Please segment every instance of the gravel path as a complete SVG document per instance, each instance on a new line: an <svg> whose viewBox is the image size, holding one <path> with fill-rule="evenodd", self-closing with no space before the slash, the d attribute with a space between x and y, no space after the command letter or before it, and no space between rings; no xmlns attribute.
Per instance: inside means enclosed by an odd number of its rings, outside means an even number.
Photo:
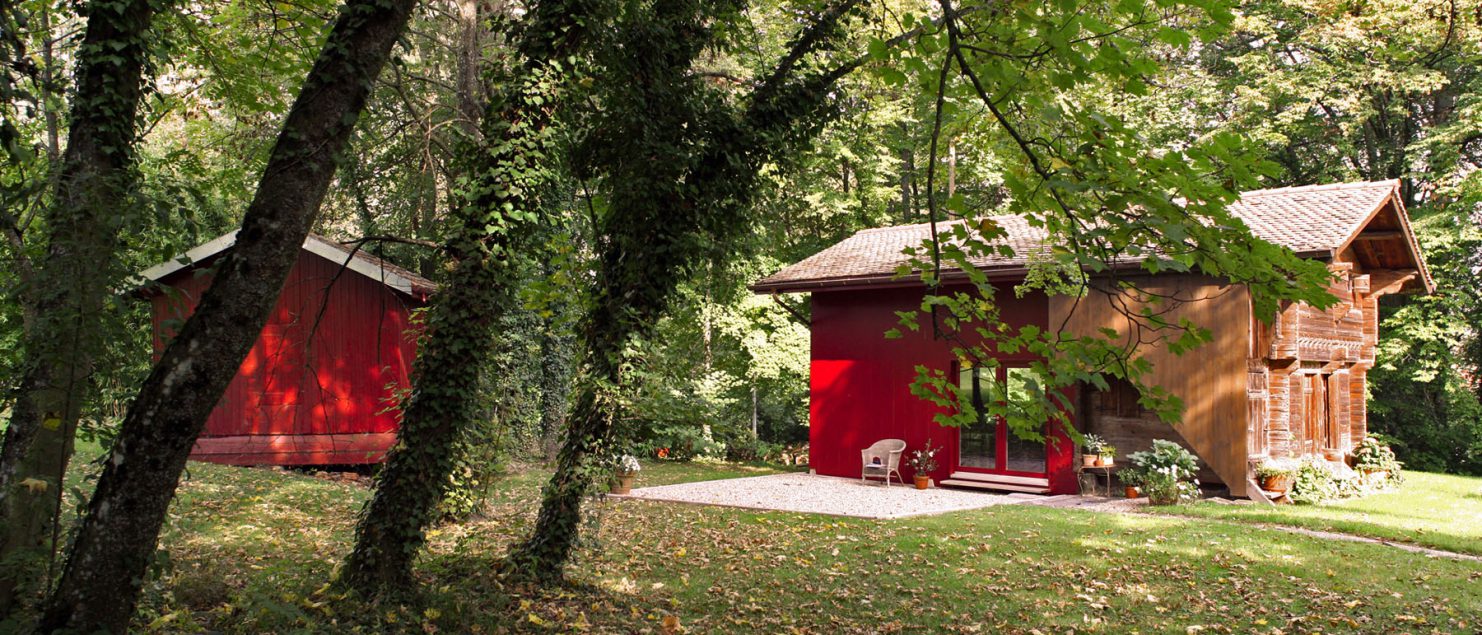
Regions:
<svg viewBox="0 0 1482 635"><path fill-rule="evenodd" d="M781 511L812 513L879 519L888 519L937 514L1007 504L1019 504L1044 498L1026 494L1002 494L934 487L919 491L909 484L893 484L888 488L878 481L863 483L857 479L791 473L660 486L634 489L630 495L617 497Z"/></svg>

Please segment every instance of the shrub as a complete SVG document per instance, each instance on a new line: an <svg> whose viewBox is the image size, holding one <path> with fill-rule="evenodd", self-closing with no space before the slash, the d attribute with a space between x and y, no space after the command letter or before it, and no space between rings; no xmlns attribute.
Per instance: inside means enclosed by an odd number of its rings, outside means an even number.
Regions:
<svg viewBox="0 0 1482 635"><path fill-rule="evenodd" d="M1381 472L1387 473L1383 481L1373 484L1381 487L1390 484L1396 484L1402 481L1401 471L1402 463L1397 460L1394 451L1380 439L1374 436L1366 436L1356 447L1353 454L1354 462L1354 468L1366 474Z"/></svg>
<svg viewBox="0 0 1482 635"><path fill-rule="evenodd" d="M1198 498L1197 457L1175 442L1159 439L1153 441L1152 450L1133 453L1127 457L1134 470L1134 478L1142 478L1141 488L1151 501L1163 503L1174 503Z"/></svg>
<svg viewBox="0 0 1482 635"><path fill-rule="evenodd" d="M1316 458L1309 458L1300 462L1299 466L1294 476L1294 481L1288 497L1295 503L1315 504L1338 497L1342 494L1338 477L1334 470L1324 461Z"/></svg>
<svg viewBox="0 0 1482 635"><path fill-rule="evenodd" d="M679 461L690 461L700 457L718 458L726 454L726 445L715 441L708 425L699 427L691 426L668 426L656 430L650 445L655 451L656 457Z"/></svg>
<svg viewBox="0 0 1482 635"><path fill-rule="evenodd" d="M762 441L752 436L748 433L729 439L725 444L725 457L727 461L740 462L772 461L777 456L780 446Z"/></svg>

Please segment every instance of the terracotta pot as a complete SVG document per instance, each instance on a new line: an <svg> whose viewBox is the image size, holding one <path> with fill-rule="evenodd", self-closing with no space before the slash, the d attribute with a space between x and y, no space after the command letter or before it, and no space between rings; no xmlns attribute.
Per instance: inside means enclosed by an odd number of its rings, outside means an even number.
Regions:
<svg viewBox="0 0 1482 635"><path fill-rule="evenodd" d="M1096 467L1110 467L1114 465L1114 457L1102 456L1098 456L1096 459Z"/></svg>
<svg viewBox="0 0 1482 635"><path fill-rule="evenodd" d="M611 486L611 493L619 495L627 495L631 493L632 486L636 475L630 473L626 474L617 474Z"/></svg>
<svg viewBox="0 0 1482 635"><path fill-rule="evenodd" d="M1131 499L1135 499L1139 497L1140 491L1138 487L1132 486L1124 486L1124 493L1126 498Z"/></svg>
<svg viewBox="0 0 1482 635"><path fill-rule="evenodd" d="M915 475L914 480L915 488L919 490L927 489L929 485L929 476L925 475Z"/></svg>
<svg viewBox="0 0 1482 635"><path fill-rule="evenodd" d="M1263 476L1260 483L1263 490L1270 492L1284 493L1290 490L1294 481L1294 476L1289 475Z"/></svg>
<svg viewBox="0 0 1482 635"><path fill-rule="evenodd" d="M1090 454L1082 454L1083 462L1083 467L1093 467L1097 465L1097 460L1100 458L1096 455Z"/></svg>
<svg viewBox="0 0 1482 635"><path fill-rule="evenodd" d="M1329 461L1336 462L1344 462L1344 454L1342 450L1332 449L1324 449L1323 452L1324 458Z"/></svg>

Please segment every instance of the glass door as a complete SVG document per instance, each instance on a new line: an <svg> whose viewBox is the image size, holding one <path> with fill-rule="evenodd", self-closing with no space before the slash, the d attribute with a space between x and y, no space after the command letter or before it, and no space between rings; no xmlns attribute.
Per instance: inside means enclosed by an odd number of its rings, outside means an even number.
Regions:
<svg viewBox="0 0 1482 635"><path fill-rule="evenodd" d="M970 425L959 428L958 459L958 466L986 470L994 470L998 467L997 454L998 427L996 418L990 420L983 411L983 406L988 398L987 387L980 376L980 368L972 368L962 371L960 378L960 387L971 395L972 402L978 413L977 421Z"/></svg>
<svg viewBox="0 0 1482 635"><path fill-rule="evenodd" d="M971 397L974 408L978 413L978 420L970 425L959 428L957 467L969 471L1008 474L1020 474L1041 476L1047 474L1047 441L1024 440L1012 433L1005 418L987 415L984 407L991 394L988 382L995 381L1004 387L1010 397L1027 396L1033 372L1027 367L1001 367L996 369L963 368L959 374L959 387Z"/></svg>

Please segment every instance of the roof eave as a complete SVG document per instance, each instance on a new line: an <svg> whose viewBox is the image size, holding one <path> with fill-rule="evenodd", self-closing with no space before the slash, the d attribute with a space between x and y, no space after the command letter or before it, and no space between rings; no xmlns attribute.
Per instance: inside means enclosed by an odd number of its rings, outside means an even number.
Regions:
<svg viewBox="0 0 1482 635"><path fill-rule="evenodd" d="M310 234L304 240L300 248L381 283L391 289L410 297L423 301L438 289L435 283L412 278L354 256L354 252L345 250L316 235ZM158 282L168 276L198 264L228 250L234 245L239 230L234 230L187 251L174 259L153 266L139 273L136 279L138 291L147 293L148 282Z"/></svg>

